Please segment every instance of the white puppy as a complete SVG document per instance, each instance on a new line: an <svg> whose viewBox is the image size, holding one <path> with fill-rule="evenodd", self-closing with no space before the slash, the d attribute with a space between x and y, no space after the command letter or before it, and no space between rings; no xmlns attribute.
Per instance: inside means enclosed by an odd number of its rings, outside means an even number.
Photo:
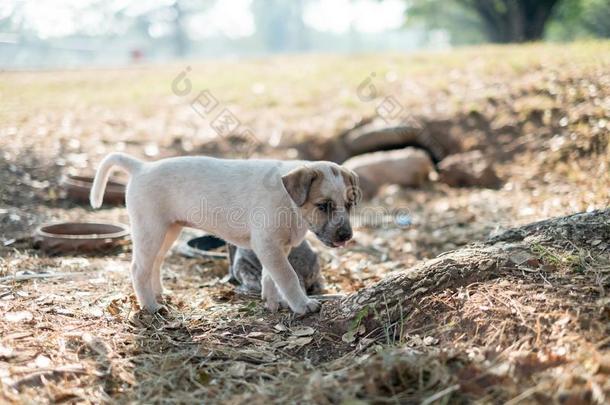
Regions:
<svg viewBox="0 0 610 405"><path fill-rule="evenodd" d="M183 226L202 229L240 247L254 250L263 267L262 284L262 297L268 309L274 311L284 302L296 313L302 314L319 310L319 302L307 297L300 285L297 275L287 259L290 249L300 244L309 229L327 246L336 247L344 245L352 236L349 213L357 198L358 177L355 173L330 162L281 161L271 160L229 160L206 157L183 157L166 159L154 162L143 162L125 154L113 153L105 158L98 169L90 197L91 204L95 209L101 206L106 184L113 166L118 166L130 174L126 195L126 204L132 227L133 256L131 273L134 289L140 306L152 312L158 311L162 292L160 269L166 253L178 236Z"/></svg>

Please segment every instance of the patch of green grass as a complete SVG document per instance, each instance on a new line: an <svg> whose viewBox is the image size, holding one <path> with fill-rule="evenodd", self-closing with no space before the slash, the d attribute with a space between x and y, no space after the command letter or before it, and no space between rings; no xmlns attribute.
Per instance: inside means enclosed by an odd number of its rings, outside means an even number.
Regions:
<svg viewBox="0 0 610 405"><path fill-rule="evenodd" d="M552 266L559 269L569 270L579 272L583 272L585 268L582 254L576 254L572 251L568 252L557 249L556 248L546 247L539 243L536 243L531 246L531 252L540 258L543 262L543 264Z"/></svg>

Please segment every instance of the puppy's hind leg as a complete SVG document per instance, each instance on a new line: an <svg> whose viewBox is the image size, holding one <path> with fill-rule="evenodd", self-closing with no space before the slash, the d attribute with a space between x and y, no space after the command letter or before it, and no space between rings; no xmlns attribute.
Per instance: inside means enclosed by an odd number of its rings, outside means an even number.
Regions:
<svg viewBox="0 0 610 405"><path fill-rule="evenodd" d="M180 234L182 226L178 224L172 224L167 229L164 240L155 258L151 279L151 287L157 301L162 300L163 287L161 273L161 267L166 254Z"/></svg>
<svg viewBox="0 0 610 405"><path fill-rule="evenodd" d="M150 217L145 221L132 222L132 230L133 256L131 268L131 276L134 289L136 296L141 307L152 313L156 312L160 307L156 300L155 293L152 288L152 277L156 259L165 238L167 227L162 225L150 222Z"/></svg>

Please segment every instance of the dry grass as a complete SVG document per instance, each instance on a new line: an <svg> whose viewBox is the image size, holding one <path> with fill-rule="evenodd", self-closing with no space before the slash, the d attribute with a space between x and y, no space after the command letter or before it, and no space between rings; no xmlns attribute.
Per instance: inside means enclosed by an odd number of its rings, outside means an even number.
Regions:
<svg viewBox="0 0 610 405"><path fill-rule="evenodd" d="M0 97L10 100L0 110L0 237L5 246L0 245L0 402L29 403L75 402L210 403L357 403L361 401L380 403L604 403L610 399L610 366L609 235L597 232L581 241L563 237L531 241L528 260L509 276L423 296L416 311L404 315L403 321L370 331L353 330L354 341L316 326L324 321L316 318L294 319L289 313L267 314L257 297L238 296L223 280L227 262L183 258L174 253L169 256L164 271L171 311L155 318L138 315L128 278L129 246L109 257L46 257L31 248L28 236L32 228L46 220L101 219L129 222L123 207L93 211L64 200L56 180L62 171L90 171L103 154L120 148L142 156L147 147L153 157L223 150L226 141L214 139L206 122L191 111L187 100L171 94L171 82L183 65L107 71L2 73ZM193 87L199 91L208 88L265 142L257 154L288 157L295 140L330 136L374 113L376 103L358 101L356 87L371 71L377 72L379 98L393 94L412 115L451 120L467 148L480 148L498 157L498 170L505 183L501 190L454 189L435 183L422 190L399 190L389 186L371 205L388 209L399 207L409 210L415 224L408 229L391 226L363 226L356 231L356 247L340 251L319 250L328 292L349 293L373 284L384 276L510 227L557 215L608 206L610 194L608 131L610 118L609 42L477 48L439 54L280 58L262 62L193 64ZM12 275L40 277L14 282Z"/></svg>

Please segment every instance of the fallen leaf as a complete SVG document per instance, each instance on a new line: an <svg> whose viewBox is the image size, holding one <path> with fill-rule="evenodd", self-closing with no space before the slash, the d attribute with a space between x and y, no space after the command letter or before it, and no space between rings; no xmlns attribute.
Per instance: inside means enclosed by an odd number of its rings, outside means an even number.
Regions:
<svg viewBox="0 0 610 405"><path fill-rule="evenodd" d="M60 403L67 402L72 400L72 402L80 402L85 400L77 394L72 392L61 392L53 395L53 402L56 403Z"/></svg>
<svg viewBox="0 0 610 405"><path fill-rule="evenodd" d="M281 332L287 331L288 329L284 324L280 323L279 323L275 325L274 328L276 331Z"/></svg>
<svg viewBox="0 0 610 405"><path fill-rule="evenodd" d="M538 259L533 254L527 251L523 250L518 250L511 252L509 255L509 260L516 265L521 265L529 262L535 259Z"/></svg>
<svg viewBox="0 0 610 405"><path fill-rule="evenodd" d="M229 368L229 372L232 376L237 377L244 377L246 368L246 364L242 362L237 362L239 363L236 363L230 367Z"/></svg>
<svg viewBox="0 0 610 405"><path fill-rule="evenodd" d="M97 354L101 356L107 356L110 351L104 342L98 337L94 336L87 332L82 335L83 342L93 351Z"/></svg>
<svg viewBox="0 0 610 405"><path fill-rule="evenodd" d="M103 316L103 310L99 308L95 307L94 307L89 310L89 313L92 317L99 318Z"/></svg>
<svg viewBox="0 0 610 405"><path fill-rule="evenodd" d="M72 310L65 308L63 308L59 307L61 308L56 308L54 311L54 313L61 315L68 316L75 316L74 312Z"/></svg>
<svg viewBox="0 0 610 405"><path fill-rule="evenodd" d="M135 386L137 385L137 382L133 376L133 374L124 370L123 370L118 373L119 378L124 382L130 385Z"/></svg>
<svg viewBox="0 0 610 405"><path fill-rule="evenodd" d="M14 350L10 347L2 345L0 345L0 358L6 359L12 357L14 357Z"/></svg>
<svg viewBox="0 0 610 405"><path fill-rule="evenodd" d="M120 308L119 308L117 300L113 300L106 308L109 313L114 316L118 316L120 313Z"/></svg>
<svg viewBox="0 0 610 405"><path fill-rule="evenodd" d="M40 368L49 368L51 364L51 359L48 357L41 354L36 357L36 358L34 362L37 367Z"/></svg>
<svg viewBox="0 0 610 405"><path fill-rule="evenodd" d="M197 376L197 382L202 385L206 385L210 382L211 378L211 377L206 371L200 370Z"/></svg>
<svg viewBox="0 0 610 405"><path fill-rule="evenodd" d="M315 329L311 327L300 327L302 328L291 329L291 334L294 336L301 336L299 337L306 336L310 336L314 334L315 333Z"/></svg>
<svg viewBox="0 0 610 405"><path fill-rule="evenodd" d="M271 346L274 348L279 348L287 346L290 343L284 340L280 340L272 343Z"/></svg>
<svg viewBox="0 0 610 405"><path fill-rule="evenodd" d="M342 341L346 343L352 343L354 342L356 338L354 332L348 332L342 335Z"/></svg>
<svg viewBox="0 0 610 405"><path fill-rule="evenodd" d="M290 340L287 347L290 348L294 348L301 347L308 344L312 342L313 338L310 336L306 337L301 337L295 338Z"/></svg>
<svg viewBox="0 0 610 405"><path fill-rule="evenodd" d="M436 338L431 336L425 336L423 340L424 345L428 346L435 345L439 342L439 339Z"/></svg>
<svg viewBox="0 0 610 405"><path fill-rule="evenodd" d="M20 322L29 321L33 319L33 316L31 312L27 311L17 311L15 312L7 312L5 315L5 320L9 322L14 322L12 323Z"/></svg>
<svg viewBox="0 0 610 405"><path fill-rule="evenodd" d="M3 338L7 341L12 341L22 339L33 335L33 333L29 331L24 331L26 332L17 332L3 336Z"/></svg>

